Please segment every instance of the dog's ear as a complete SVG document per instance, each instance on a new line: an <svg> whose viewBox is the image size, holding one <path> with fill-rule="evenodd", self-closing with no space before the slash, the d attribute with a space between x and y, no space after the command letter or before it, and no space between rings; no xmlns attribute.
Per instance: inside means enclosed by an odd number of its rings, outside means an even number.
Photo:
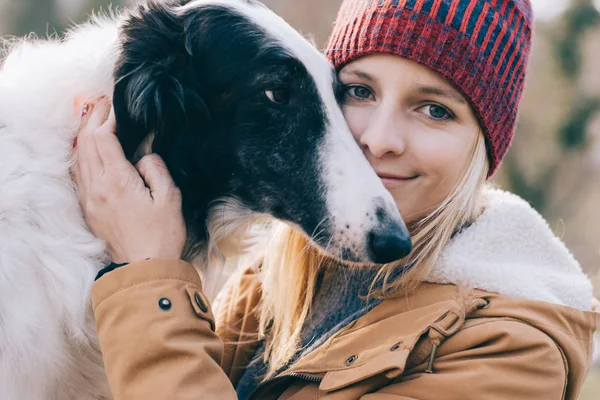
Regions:
<svg viewBox="0 0 600 400"><path fill-rule="evenodd" d="M131 159L139 146L148 135L153 135L152 150L162 155L167 141L173 142L174 136L182 134L192 124L209 129L210 121L208 110L202 98L201 84L195 76L191 51L185 44L183 17L177 14L172 6L152 2L137 9L123 24L121 30L121 53L115 74L114 105L117 122L117 133L127 157Z"/></svg>

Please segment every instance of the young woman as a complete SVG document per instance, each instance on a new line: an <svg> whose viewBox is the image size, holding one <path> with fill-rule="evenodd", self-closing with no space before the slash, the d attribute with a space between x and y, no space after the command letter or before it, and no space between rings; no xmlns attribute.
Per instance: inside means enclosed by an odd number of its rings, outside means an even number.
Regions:
<svg viewBox="0 0 600 400"><path fill-rule="evenodd" d="M91 229L107 242L114 262L129 264L104 273L95 283L92 294L99 336L111 388L116 399L399 399L576 399L589 367L597 314L592 312L592 286L564 245L553 234L542 218L524 201L513 195L486 187L485 182L497 168L512 139L531 41L532 13L528 0L345 0L340 11L327 52L344 87L343 110L357 143L394 197L413 237L414 251L407 259L377 267L352 268L323 258L302 235L285 225L279 226L258 264L234 276L222 293L216 318L204 295L199 277L190 265L178 259L185 241L179 195L159 157L147 155L135 168L125 160L114 134L107 101L88 105L78 143L81 156L76 167L82 205ZM103 195L114 182L122 189L108 197Z"/></svg>

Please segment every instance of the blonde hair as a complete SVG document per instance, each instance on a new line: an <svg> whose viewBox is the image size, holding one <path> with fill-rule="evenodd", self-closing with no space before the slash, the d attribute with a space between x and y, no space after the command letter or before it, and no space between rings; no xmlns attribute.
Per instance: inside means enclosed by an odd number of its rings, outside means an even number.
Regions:
<svg viewBox="0 0 600 400"><path fill-rule="evenodd" d="M263 297L259 310L259 339L267 339L263 357L268 369L264 379L269 379L290 361L299 349L301 331L310 312L319 273L322 268L333 261L327 258L314 246L304 234L286 224L278 223L275 227L264 255L260 273L263 293ZM454 233L475 220L480 212L478 205L479 192L486 179L488 167L484 137L480 132L473 141L467 157L467 166L459 181L446 199L424 218L410 227L413 243L413 250L409 256L399 261L381 266L371 286L369 297L385 298L410 292L425 280L436 263L443 249ZM395 268L402 265L415 265L399 277L390 281L390 275ZM373 290L375 283L379 281L383 283L379 290Z"/></svg>

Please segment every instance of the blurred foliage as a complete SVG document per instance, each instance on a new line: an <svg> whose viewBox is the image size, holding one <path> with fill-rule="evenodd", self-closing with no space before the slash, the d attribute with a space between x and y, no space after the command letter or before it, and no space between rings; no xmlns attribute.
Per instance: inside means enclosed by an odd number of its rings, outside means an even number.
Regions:
<svg viewBox="0 0 600 400"><path fill-rule="evenodd" d="M600 15L591 0L573 0L570 8L561 16L560 20L552 22L563 29L548 30L550 38L554 44L552 55L558 67L556 79L561 79L565 81L565 87L561 94L567 99L568 109L555 130L555 139L558 146L559 158L564 161L567 154L577 152L584 153L588 147L588 127L591 121L596 115L600 106L600 98L597 93L585 94L579 90L581 83L581 73L585 58L582 49L587 33L600 25ZM515 192L530 201L533 206L543 214L552 214L553 210L548 208L554 205L551 201L553 186L560 174L560 169L567 166L563 163L556 163L544 166L539 166L535 178L529 178L523 173L523 169L520 164L517 152L511 152L507 158L505 173L507 180L506 184ZM560 208L568 207L566 204L559 204ZM515 147L519 146L519 141L515 139Z"/></svg>
<svg viewBox="0 0 600 400"><path fill-rule="evenodd" d="M588 98L584 97L575 104L563 125L559 129L559 138L561 146L567 151L572 150L576 151L586 148L588 138L587 129L592 119L596 114L600 105L600 99L596 97Z"/></svg>
<svg viewBox="0 0 600 400"><path fill-rule="evenodd" d="M556 40L555 56L558 61L564 75L576 88L579 83L584 56L582 52L582 46L587 32L600 25L600 15L591 0L576 0L563 16L564 22L564 29ZM582 150L586 144L587 128L591 120L595 115L600 105L599 95L581 98L575 103L559 130L559 140L565 150Z"/></svg>
<svg viewBox="0 0 600 400"><path fill-rule="evenodd" d="M600 16L596 8L591 0L577 0L572 2L572 6L564 13L563 17L565 28L561 33L561 37L557 37L556 56L566 76L576 79L580 72L582 59L581 48L582 38L589 29L598 25Z"/></svg>
<svg viewBox="0 0 600 400"><path fill-rule="evenodd" d="M55 0L6 0L5 4L0 3L0 34L19 36L35 33L39 37L44 37L55 34L61 34L72 24L84 21L92 10L99 10L110 6L115 7L122 6L129 2L125 0L69 0L65 1Z"/></svg>
<svg viewBox="0 0 600 400"><path fill-rule="evenodd" d="M21 0L19 1L9 1L4 7L2 14L6 16L11 16L3 21L4 24L3 31L12 35L19 36L25 35L33 32L40 36L53 33L55 29L62 31L65 26L64 19L60 12L57 0Z"/></svg>

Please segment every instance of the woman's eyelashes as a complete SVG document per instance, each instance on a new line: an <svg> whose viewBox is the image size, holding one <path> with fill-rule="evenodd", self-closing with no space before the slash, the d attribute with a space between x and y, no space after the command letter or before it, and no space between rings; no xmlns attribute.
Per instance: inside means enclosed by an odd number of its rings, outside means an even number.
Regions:
<svg viewBox="0 0 600 400"><path fill-rule="evenodd" d="M374 97L373 91L368 87L363 85L344 85L344 97L345 101L352 100L356 100L360 101L369 100L373 99Z"/></svg>
<svg viewBox="0 0 600 400"><path fill-rule="evenodd" d="M431 120L438 122L456 119L456 115L446 107L434 102L430 100L419 101L419 105L415 110L423 114ZM375 96L374 92L370 87L360 84L345 84L343 87L343 97L345 103L371 101L375 100Z"/></svg>
<svg viewBox="0 0 600 400"><path fill-rule="evenodd" d="M426 115L426 116L435 121L454 120L456 117L450 110L445 107L438 104L427 104L420 107L416 110L423 113Z"/></svg>

